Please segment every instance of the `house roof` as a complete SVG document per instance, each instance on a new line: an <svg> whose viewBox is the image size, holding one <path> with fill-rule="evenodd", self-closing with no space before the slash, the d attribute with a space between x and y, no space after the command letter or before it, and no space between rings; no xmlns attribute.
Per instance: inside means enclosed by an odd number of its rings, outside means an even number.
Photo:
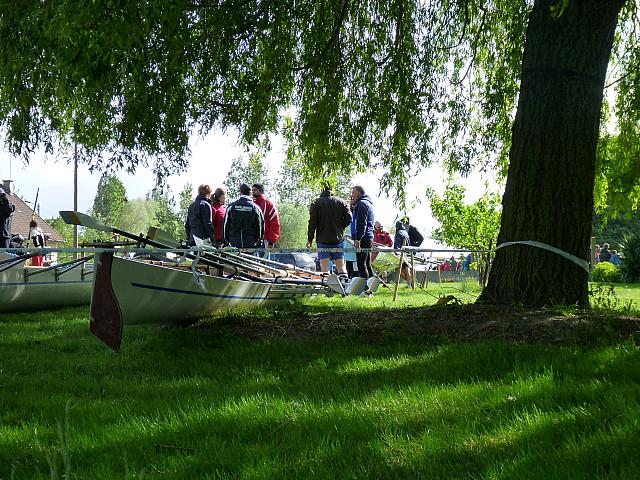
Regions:
<svg viewBox="0 0 640 480"><path fill-rule="evenodd" d="M11 234L18 234L28 239L30 229L29 226L30 221L34 218L44 233L49 235L47 242L60 243L65 243L66 241L62 235L58 232L42 218L29 207L20 197L13 193L8 193L7 196L10 202L16 207L12 218L11 229Z"/></svg>

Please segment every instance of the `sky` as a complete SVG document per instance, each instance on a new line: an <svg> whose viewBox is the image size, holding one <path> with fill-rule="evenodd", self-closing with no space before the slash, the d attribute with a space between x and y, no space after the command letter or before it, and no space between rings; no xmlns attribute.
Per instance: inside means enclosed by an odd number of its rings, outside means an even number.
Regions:
<svg viewBox="0 0 640 480"><path fill-rule="evenodd" d="M3 147L0 151L0 179L13 181L18 195L28 202L33 202L39 188L38 203L40 207L39 213L44 218L57 217L60 210L73 210L73 163L50 156L34 154L28 165L10 155ZM238 144L236 135L214 132L203 138L192 138L190 143L191 153L187 170L183 174L169 177L168 184L175 198L188 182L195 187L205 182L214 187L222 186L231 164L232 159L240 155L245 156L243 147ZM446 182L445 176L437 166L420 173L409 182L406 190L408 204L417 200L415 208L408 211L411 221L427 238L431 236L431 230L439 225L431 216L429 206L424 194L426 187L432 187L439 193L443 193ZM360 184L373 199L375 215L387 231L392 229L400 212L389 195L380 192L379 183L381 172L372 171L355 177L354 184ZM124 183L128 199L143 198L154 187L155 177L150 169L139 169L134 176L121 171L116 175ZM78 211L87 212L92 206L101 174L97 172L92 173L81 163L78 168ZM484 179L478 172L461 181L466 188L469 201L475 201L484 191ZM272 151L265 157L270 172L277 172L285 155L284 144L276 138L272 142ZM430 248L437 246L435 242L427 240L424 246Z"/></svg>

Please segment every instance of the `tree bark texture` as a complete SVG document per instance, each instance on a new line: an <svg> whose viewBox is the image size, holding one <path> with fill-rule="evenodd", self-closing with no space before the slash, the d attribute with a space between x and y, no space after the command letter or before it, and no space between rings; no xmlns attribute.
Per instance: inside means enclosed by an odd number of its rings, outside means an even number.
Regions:
<svg viewBox="0 0 640 480"><path fill-rule="evenodd" d="M513 128L509 170L503 201L503 209L498 243L531 240L544 243L588 261L590 243L596 151L605 78L619 12L625 0L569 0L566 10L555 20L550 7L561 4L558 0L536 0L529 20L524 50L520 94ZM532 246L514 245L497 249L488 283L478 301L494 303L517 303L530 306L569 304L588 306L588 274L583 268L558 254Z"/></svg>

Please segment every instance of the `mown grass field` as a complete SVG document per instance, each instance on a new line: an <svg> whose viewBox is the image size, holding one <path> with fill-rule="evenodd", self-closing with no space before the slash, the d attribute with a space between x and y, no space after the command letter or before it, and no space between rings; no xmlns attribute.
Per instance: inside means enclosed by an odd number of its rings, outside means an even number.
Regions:
<svg viewBox="0 0 640 480"><path fill-rule="evenodd" d="M258 341L216 332L215 321L203 328L127 329L121 353L113 353L88 333L87 307L49 312L0 315L0 479L77 478L81 479L348 478L567 478L637 478L640 467L640 350L632 339L589 346L530 345L496 341L456 342L419 337L392 337L373 343L357 336L295 339L270 338ZM360 315L383 305L391 317L396 309L432 304L443 292L471 301L477 293L472 285L446 285L444 289L432 284L428 293L414 293L402 288L396 305L383 289L374 299L324 299L308 305L311 312L348 311ZM616 298L602 293L600 303L631 300L637 310L640 288L616 286ZM269 312L256 312L255 317L268 316Z"/></svg>

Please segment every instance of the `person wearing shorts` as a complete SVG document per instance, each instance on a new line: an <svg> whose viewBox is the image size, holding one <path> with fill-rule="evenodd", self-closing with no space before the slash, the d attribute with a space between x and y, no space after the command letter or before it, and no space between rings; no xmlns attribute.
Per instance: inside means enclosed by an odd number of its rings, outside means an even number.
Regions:
<svg viewBox="0 0 640 480"><path fill-rule="evenodd" d="M331 260L335 265L338 274L346 274L344 259L344 229L351 224L351 211L345 201L331 194L331 186L327 183L323 188L321 195L311 203L309 211L308 236L307 248L311 248L315 236L318 249L318 257L322 272L329 273Z"/></svg>
<svg viewBox="0 0 640 480"><path fill-rule="evenodd" d="M334 264L338 273L346 273L346 269L344 261L344 241L336 244L317 242L318 254L318 258L320 262L322 272L330 272L331 261Z"/></svg>

